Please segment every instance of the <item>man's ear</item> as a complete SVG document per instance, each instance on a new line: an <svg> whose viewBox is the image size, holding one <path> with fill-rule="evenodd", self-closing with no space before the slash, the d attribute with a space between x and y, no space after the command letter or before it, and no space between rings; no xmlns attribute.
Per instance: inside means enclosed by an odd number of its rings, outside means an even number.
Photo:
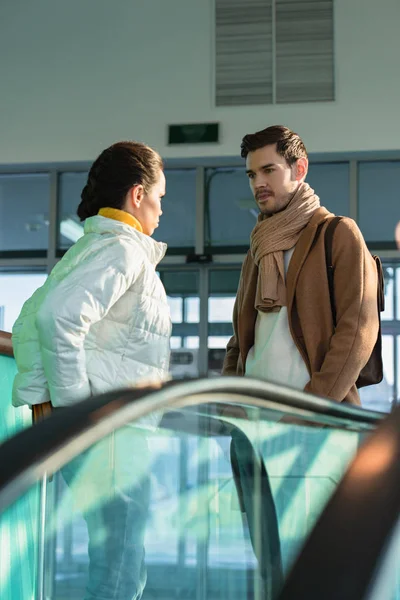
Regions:
<svg viewBox="0 0 400 600"><path fill-rule="evenodd" d="M308 159L305 157L300 157L296 162L295 169L296 167L296 180L299 181L304 181L307 175L308 169Z"/></svg>
<svg viewBox="0 0 400 600"><path fill-rule="evenodd" d="M400 220L397 224L395 231L395 240L398 248L400 251Z"/></svg>

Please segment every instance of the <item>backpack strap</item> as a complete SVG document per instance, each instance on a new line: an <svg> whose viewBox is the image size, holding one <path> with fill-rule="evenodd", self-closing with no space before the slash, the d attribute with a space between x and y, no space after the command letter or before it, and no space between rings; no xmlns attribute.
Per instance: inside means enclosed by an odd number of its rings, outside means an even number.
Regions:
<svg viewBox="0 0 400 600"><path fill-rule="evenodd" d="M336 328L336 308L334 290L334 270L332 256L332 252L333 240L334 232L342 217L333 217L330 221L326 229L325 234L324 242L325 246L325 251L326 267L328 282L330 299L333 322Z"/></svg>
<svg viewBox="0 0 400 600"><path fill-rule="evenodd" d="M382 264L380 259L377 255L372 255L375 262L377 268L378 278L378 306L379 312L384 312L385 308L385 288L384 290L385 285L384 274Z"/></svg>

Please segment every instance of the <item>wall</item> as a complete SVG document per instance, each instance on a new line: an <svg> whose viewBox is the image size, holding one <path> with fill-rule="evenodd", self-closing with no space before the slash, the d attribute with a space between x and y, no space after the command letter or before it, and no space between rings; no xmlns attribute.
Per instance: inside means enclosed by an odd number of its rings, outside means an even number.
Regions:
<svg viewBox="0 0 400 600"><path fill-rule="evenodd" d="M398 117L400 37L398 31L400 4L397 0L335 0L336 102L325 103L248 107L216 108L213 103L213 0L71 0L67 2L56 0L2 0L0 11L0 164L91 160L103 147L120 138L135 138L153 144L165 157L237 155L240 138L246 133L274 123L284 123L300 132L312 152L400 149L400 121ZM220 121L222 129L222 144L184 148L166 146L166 125L171 122Z"/></svg>

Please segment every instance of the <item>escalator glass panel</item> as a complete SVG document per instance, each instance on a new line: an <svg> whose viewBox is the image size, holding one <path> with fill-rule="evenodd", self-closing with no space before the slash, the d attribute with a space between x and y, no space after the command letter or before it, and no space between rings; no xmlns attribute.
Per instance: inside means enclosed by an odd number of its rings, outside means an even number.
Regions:
<svg viewBox="0 0 400 600"><path fill-rule="evenodd" d="M43 598L55 600L83 599L116 600L172 598L215 599L276 599L285 575L359 445L359 432L304 422L283 422L280 412L241 405L231 406L221 401L166 412L158 426L150 419L141 424L128 424L82 451L45 481L34 486L1 514L0 593L1 600L30 600L39 590Z"/></svg>

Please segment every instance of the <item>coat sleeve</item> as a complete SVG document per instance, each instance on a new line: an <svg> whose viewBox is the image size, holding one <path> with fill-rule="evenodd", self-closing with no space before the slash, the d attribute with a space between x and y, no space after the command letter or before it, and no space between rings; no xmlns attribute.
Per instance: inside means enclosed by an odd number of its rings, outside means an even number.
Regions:
<svg viewBox="0 0 400 600"><path fill-rule="evenodd" d="M230 339L228 343L222 369L222 375L236 375L237 371L237 366L240 353L238 341L237 329L238 315L238 295L235 301L233 312L233 325L234 335Z"/></svg>
<svg viewBox="0 0 400 600"><path fill-rule="evenodd" d="M53 406L65 406L90 396L91 392L87 374L84 342L91 326L102 319L110 309L134 282L144 261L138 256L132 257L121 244L116 248L107 247L94 258L82 262L61 281L49 291L36 316L36 321L43 364Z"/></svg>
<svg viewBox="0 0 400 600"><path fill-rule="evenodd" d="M376 343L379 326L377 298L377 270L374 260L369 252L359 229L353 220L345 218L340 221L335 232L332 249L334 272L334 290L337 315L337 326L331 338L329 349L319 372L314 373L306 386L305 391L340 401L344 399L358 378L360 372L367 362Z"/></svg>
<svg viewBox="0 0 400 600"><path fill-rule="evenodd" d="M246 286L246 282L248 279L247 274L249 270L249 266L251 261L251 255L249 250L244 260L241 271L236 298L233 311L232 322L234 335L233 335L228 342L222 370L222 375L234 375L238 374L238 364L240 357L240 352L238 326L239 311L243 310L244 289Z"/></svg>

